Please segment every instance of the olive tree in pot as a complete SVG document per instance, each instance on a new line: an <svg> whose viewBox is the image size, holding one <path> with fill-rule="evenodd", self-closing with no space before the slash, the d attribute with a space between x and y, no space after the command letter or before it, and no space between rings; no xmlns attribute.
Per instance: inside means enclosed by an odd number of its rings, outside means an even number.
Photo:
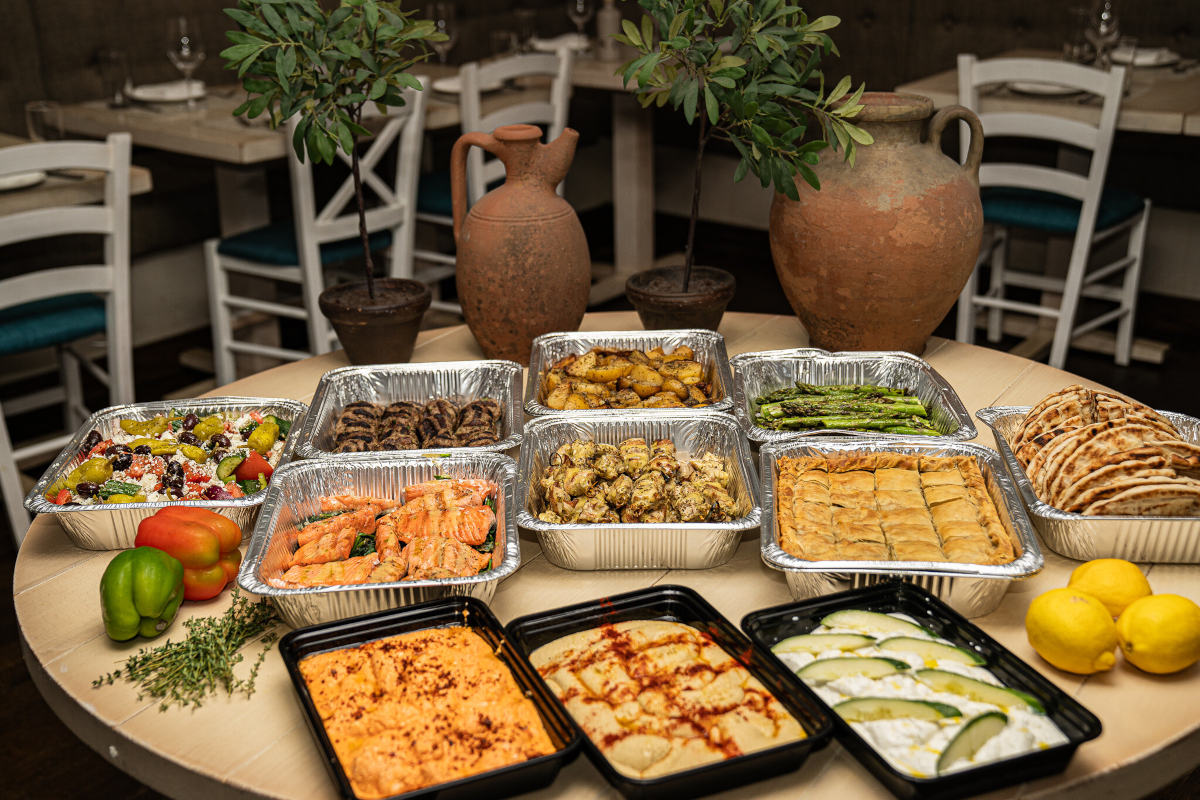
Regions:
<svg viewBox="0 0 1200 800"><path fill-rule="evenodd" d="M363 126L363 110L371 102L381 110L405 105L404 88L422 89L408 69L429 56L424 43L446 39L431 22L414 19L414 12L405 12L393 0L343 0L327 12L314 0L240 0L237 7L224 10L241 28L226 33L232 45L221 52L228 69L236 69L249 98L232 112L252 119L266 113L273 128L295 115L301 115L291 140L297 157L332 165L338 148L350 158L364 262L364 281L341 284L325 289L319 297L319 308L331 322L352 363L406 362L411 356L420 321L432 298L428 288L417 281L376 276L369 238L356 137L370 137L372 132Z"/></svg>
<svg viewBox="0 0 1200 800"><path fill-rule="evenodd" d="M820 66L823 56L838 53L827 31L841 22L837 17L825 16L810 20L801 8L776 0L638 0L644 12L640 26L626 19L617 40L640 53L619 70L626 85L634 83L642 107L672 105L697 132L690 219L683 265L646 270L629 277L625 290L646 328L703 327L715 329L737 288L734 276L725 270L695 265L694 241L701 193L702 163L706 147L714 139L730 142L741 157L734 176L736 182L752 172L762 184L795 199L797 176L819 189L813 169L819 151L833 144L853 164L856 144L871 144L871 136L848 121L862 108L859 102L864 86L852 93L849 75L828 90Z"/></svg>

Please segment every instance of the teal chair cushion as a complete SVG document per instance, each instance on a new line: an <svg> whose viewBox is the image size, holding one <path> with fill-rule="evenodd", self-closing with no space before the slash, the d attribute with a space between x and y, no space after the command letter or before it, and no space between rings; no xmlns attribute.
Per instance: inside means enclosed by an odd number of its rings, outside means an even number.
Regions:
<svg viewBox="0 0 1200 800"><path fill-rule="evenodd" d="M71 341L106 330L105 302L102 298L89 294L74 294L40 300L8 308L0 316L0 354L14 354Z"/></svg>
<svg viewBox="0 0 1200 800"><path fill-rule="evenodd" d="M217 247L220 254L255 262L286 266L293 266L299 264L299 259L294 224L289 221L269 225L222 239ZM321 245L320 251L322 264L331 264L362 256L361 242L358 236ZM392 242L391 230L382 230L370 235L369 240L372 252L388 247Z"/></svg>
<svg viewBox="0 0 1200 800"><path fill-rule="evenodd" d="M1077 228L1082 203L1071 198L1043 191L1009 187L985 187L980 191L985 221L1001 225L1028 228L1054 233L1073 234ZM1103 191L1097 217L1096 230L1100 231L1122 222L1141 212L1143 200L1135 194L1113 187L1106 187Z"/></svg>
<svg viewBox="0 0 1200 800"><path fill-rule="evenodd" d="M419 212L450 217L453 213L450 176L449 172L440 171L422 174L419 179L418 188L417 207ZM499 178L486 186L488 191L493 190L504 183L504 178Z"/></svg>

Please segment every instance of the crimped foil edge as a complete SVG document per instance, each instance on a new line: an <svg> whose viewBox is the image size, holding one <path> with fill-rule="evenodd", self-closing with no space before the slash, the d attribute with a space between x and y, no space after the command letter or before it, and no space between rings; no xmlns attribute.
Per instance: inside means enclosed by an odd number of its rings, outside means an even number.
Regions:
<svg viewBox="0 0 1200 800"><path fill-rule="evenodd" d="M746 388L746 368L766 362L776 364L795 363L801 361L827 364L850 363L876 364L888 361L899 363L916 370L918 381L925 381L930 385L941 409L958 425L941 436L928 437L928 441L968 441L975 438L978 433L970 414L952 386L924 359L903 351L829 351L818 348L792 348L742 353L730 359L730 367L733 374L734 388L732 411L748 439L757 444L766 444L796 440L802 438L837 436L841 435L899 441L914 438L908 435L840 430L788 431L769 430L754 424L748 410L748 394ZM781 385L789 384L792 378L781 378Z"/></svg>
<svg viewBox="0 0 1200 800"><path fill-rule="evenodd" d="M524 410L530 416L572 416L586 412L552 409L538 401L542 374L548 369L549 351L561 345L565 352L584 353L593 346L639 349L685 345L691 346L698 354L702 351L706 354L704 360L712 360L714 383L719 389L720 399L698 411L729 412L733 406L733 382L724 336L717 332L705 329L669 329L665 330L565 332L543 334L533 340L524 394ZM621 412L645 414L659 414L680 409L639 408L631 409L591 410L596 412L609 414Z"/></svg>
<svg viewBox="0 0 1200 800"><path fill-rule="evenodd" d="M437 453L503 452L515 449L520 445L523 437L524 414L522 410L521 366L513 361L493 359L488 360L407 363L401 364L347 366L328 371L320 379L298 442L296 456L303 459L326 458L353 460L369 460L383 453L407 456L418 456ZM479 447L427 448L404 451L371 451L360 453L336 453L321 449L315 444L326 424L332 425L337 411L333 406L337 401L336 386L339 381L348 380L351 376L368 375L375 378L393 375L417 375L433 373L440 371L461 374L493 371L502 376L507 373L504 396L499 398L503 408L502 431L508 434L494 444ZM398 396L390 401L406 399Z"/></svg>

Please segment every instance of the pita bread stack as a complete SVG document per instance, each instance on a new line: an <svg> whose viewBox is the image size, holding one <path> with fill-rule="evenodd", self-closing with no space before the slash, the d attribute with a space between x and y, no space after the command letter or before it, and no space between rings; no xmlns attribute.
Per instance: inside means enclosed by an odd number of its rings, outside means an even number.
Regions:
<svg viewBox="0 0 1200 800"><path fill-rule="evenodd" d="M1046 397L1029 411L1009 444L1024 467L1038 498L1059 510L1088 515L1200 516L1200 446L1182 441L1179 432L1169 420L1148 407L1114 394L1073 385Z"/></svg>

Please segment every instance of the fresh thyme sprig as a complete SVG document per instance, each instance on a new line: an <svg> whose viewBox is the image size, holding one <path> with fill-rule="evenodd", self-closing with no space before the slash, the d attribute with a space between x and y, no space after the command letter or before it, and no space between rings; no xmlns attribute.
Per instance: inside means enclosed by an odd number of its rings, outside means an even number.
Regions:
<svg viewBox="0 0 1200 800"><path fill-rule="evenodd" d="M243 596L236 585L231 592L232 605L219 617L192 618L183 622L189 633L183 641L166 643L155 648L144 648L126 659L123 667L93 681L93 688L109 685L121 678L139 687L138 701L147 696L162 700L158 710L165 711L172 705L200 707L205 698L221 689L231 696L237 694L252 695L257 674L271 646L279 636L273 629L279 619L273 606L266 599L254 602ZM233 670L245 657L237 651L256 637L263 645L246 679L235 678Z"/></svg>

